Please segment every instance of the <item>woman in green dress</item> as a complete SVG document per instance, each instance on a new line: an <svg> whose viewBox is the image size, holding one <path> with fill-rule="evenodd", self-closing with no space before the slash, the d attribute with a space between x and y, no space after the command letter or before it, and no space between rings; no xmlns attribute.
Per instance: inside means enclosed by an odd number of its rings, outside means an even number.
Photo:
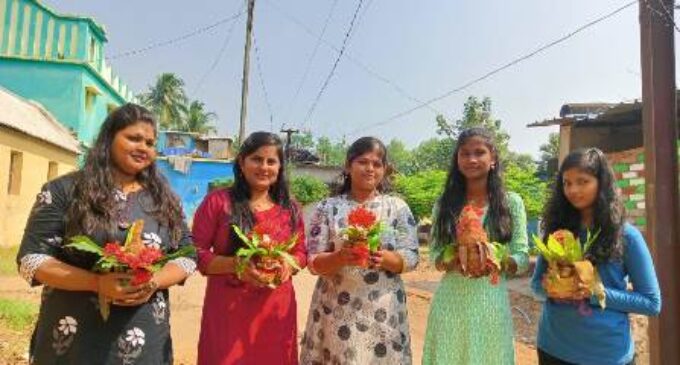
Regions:
<svg viewBox="0 0 680 365"><path fill-rule="evenodd" d="M528 263L528 246L526 228L526 215L522 199L519 195L505 191L501 174L500 160L491 134L486 129L472 128L460 133L445 188L433 212L434 222L430 256L438 269L445 272L432 301L423 353L423 364L492 365L514 364L513 327L505 274L515 274L526 270ZM484 212L480 218L485 231L491 241L503 244L509 249L509 255L501 262L502 274L500 280L495 284L481 271L471 271L473 266L461 266L457 259L447 261L443 259L446 248L452 244L456 249L456 224L465 205L471 205Z"/></svg>

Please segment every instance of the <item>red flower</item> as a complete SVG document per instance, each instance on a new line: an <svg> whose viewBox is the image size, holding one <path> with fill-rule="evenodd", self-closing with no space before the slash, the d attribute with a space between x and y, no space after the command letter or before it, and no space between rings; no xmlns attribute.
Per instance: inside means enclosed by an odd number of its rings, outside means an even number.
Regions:
<svg viewBox="0 0 680 365"><path fill-rule="evenodd" d="M349 213L348 218L348 224L352 226L362 227L368 229L375 224L376 220L376 215L370 211L362 207L359 207L354 209Z"/></svg>
<svg viewBox="0 0 680 365"><path fill-rule="evenodd" d="M121 249L122 249L120 245L116 243L107 243L104 248L105 255L108 256L113 256L117 257L121 253Z"/></svg>
<svg viewBox="0 0 680 365"><path fill-rule="evenodd" d="M350 247L350 249L357 257L360 263L360 266L365 267L367 267L369 262L370 256L370 251L367 245L365 244L355 244Z"/></svg>
<svg viewBox="0 0 680 365"><path fill-rule="evenodd" d="M557 241L559 243L564 246L565 241L568 239L573 239L574 237L572 232L568 230L564 229L563 229L555 231L551 234Z"/></svg>
<svg viewBox="0 0 680 365"><path fill-rule="evenodd" d="M151 280L151 279L153 275L150 271L143 269L136 269L133 273L133 279L131 280L131 284L136 286L137 285L143 284Z"/></svg>
<svg viewBox="0 0 680 365"><path fill-rule="evenodd" d="M490 277L490 282L492 285L496 285L499 283L500 279L500 277L499 272L494 270L494 271L491 272Z"/></svg>

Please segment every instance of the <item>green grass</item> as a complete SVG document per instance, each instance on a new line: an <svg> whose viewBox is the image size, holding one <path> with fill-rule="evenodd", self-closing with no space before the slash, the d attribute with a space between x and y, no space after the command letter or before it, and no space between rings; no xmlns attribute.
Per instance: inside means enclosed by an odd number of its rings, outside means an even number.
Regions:
<svg viewBox="0 0 680 365"><path fill-rule="evenodd" d="M0 323L5 327L15 330L22 330L32 326L36 318L38 311L38 305L36 304L23 301L0 298Z"/></svg>
<svg viewBox="0 0 680 365"><path fill-rule="evenodd" d="M18 250L18 246L13 246L9 247L0 247L0 275L16 275L17 273L16 260L15 262L17 252Z"/></svg>

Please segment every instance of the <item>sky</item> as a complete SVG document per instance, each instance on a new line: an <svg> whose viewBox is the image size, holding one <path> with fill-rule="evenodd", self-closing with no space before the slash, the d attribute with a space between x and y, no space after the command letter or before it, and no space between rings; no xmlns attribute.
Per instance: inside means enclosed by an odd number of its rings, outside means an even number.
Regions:
<svg viewBox="0 0 680 365"><path fill-rule="evenodd" d="M510 149L538 156L539 147L557 127L526 128L529 123L558 116L561 105L571 102L625 102L641 97L638 5L634 5L548 49L463 90L403 116L389 119L420 104L414 100L425 101L449 92L517 58L527 54L630 2L630 0L457 0L305 0L256 0L254 22L255 49L251 53L247 132L294 127L336 140L344 137L349 142L363 135L374 135L386 142L397 137L411 148L436 135L435 115L441 112L451 120L460 118L465 100L470 96L491 97L494 116L502 121L502 127L510 133ZM181 41L121 58L116 55L187 34L244 11L246 0L143 1L43 0L58 12L94 17L106 29L108 40L104 50L114 70L135 93L146 91L160 73L173 72L185 81L188 98L204 101L208 110L216 112L219 133L233 135L238 132L245 33L245 15ZM359 3L359 9L344 54L314 108L313 104L332 68ZM326 24L322 43L317 42Z"/></svg>

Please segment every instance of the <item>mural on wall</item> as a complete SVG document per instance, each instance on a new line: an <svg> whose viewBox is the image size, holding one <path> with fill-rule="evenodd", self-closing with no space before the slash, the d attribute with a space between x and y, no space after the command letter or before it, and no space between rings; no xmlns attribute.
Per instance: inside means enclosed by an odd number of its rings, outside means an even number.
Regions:
<svg viewBox="0 0 680 365"><path fill-rule="evenodd" d="M233 163L225 161L193 159L185 173L176 170L167 159L159 159L157 163L159 170L166 176L172 188L182 201L184 211L188 222L191 223L195 211L198 207L205 196L208 192L208 186L211 181L222 179L233 179Z"/></svg>

